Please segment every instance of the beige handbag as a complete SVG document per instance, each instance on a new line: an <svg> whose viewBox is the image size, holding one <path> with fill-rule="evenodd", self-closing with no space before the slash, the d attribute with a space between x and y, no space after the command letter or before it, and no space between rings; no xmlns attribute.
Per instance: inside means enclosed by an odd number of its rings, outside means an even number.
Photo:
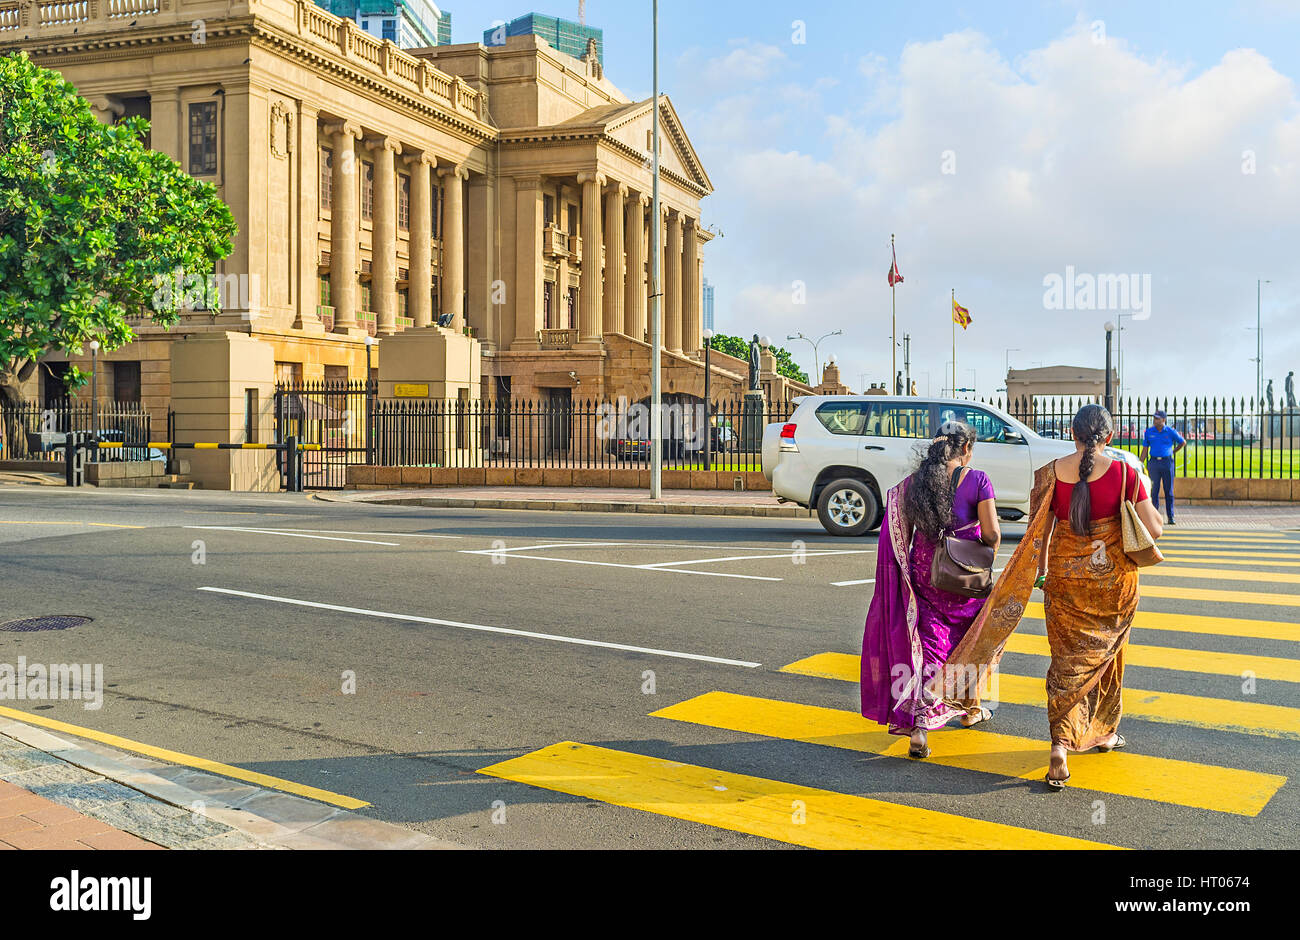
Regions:
<svg viewBox="0 0 1300 940"><path fill-rule="evenodd" d="M1161 563L1164 559L1153 538L1140 517L1133 501L1127 495L1127 476L1130 468L1125 460L1123 467L1125 486L1124 498L1121 507L1121 520L1123 547L1125 554L1139 567L1152 566ZM1135 474L1133 495L1136 495L1137 478Z"/></svg>

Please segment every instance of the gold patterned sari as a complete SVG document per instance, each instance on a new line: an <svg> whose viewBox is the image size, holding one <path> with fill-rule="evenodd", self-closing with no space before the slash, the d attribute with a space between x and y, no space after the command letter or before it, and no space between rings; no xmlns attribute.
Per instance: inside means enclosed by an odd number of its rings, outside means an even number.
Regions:
<svg viewBox="0 0 1300 940"><path fill-rule="evenodd" d="M1123 650L1129 638L1138 600L1138 569L1123 551L1119 516L1094 521L1089 537L1075 536L1067 521L1057 522L1051 540L1044 597L1046 627L1051 656L1046 683L1047 708L1052 742L1077 752L1105 742L1116 729L1122 713ZM1043 540L1053 517L1051 504L1056 481L1053 463L1036 471L1028 529L1003 570L979 616L950 655L941 674L931 681L931 690L951 704L965 708L978 704L1033 591Z"/></svg>

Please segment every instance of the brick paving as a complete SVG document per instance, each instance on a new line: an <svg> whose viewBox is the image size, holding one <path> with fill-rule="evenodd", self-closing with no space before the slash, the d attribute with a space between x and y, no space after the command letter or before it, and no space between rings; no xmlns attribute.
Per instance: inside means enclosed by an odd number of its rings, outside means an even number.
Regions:
<svg viewBox="0 0 1300 940"><path fill-rule="evenodd" d="M160 849L159 846L85 815L71 808L48 800L12 783L0 780L0 849L109 850L137 850Z"/></svg>

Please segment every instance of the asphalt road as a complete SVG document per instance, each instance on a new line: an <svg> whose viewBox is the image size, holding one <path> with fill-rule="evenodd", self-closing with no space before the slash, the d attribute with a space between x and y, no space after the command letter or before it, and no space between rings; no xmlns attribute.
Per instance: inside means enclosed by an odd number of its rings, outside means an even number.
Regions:
<svg viewBox="0 0 1300 940"><path fill-rule="evenodd" d="M1143 575L1144 597L1125 679L1127 752L1071 758L1075 786L1061 794L1045 790L1046 711L1032 691L1047 669L1042 619L1026 618L1001 666L1008 686L991 723L932 734L935 758L921 763L901 756L907 741L880 735L857 716L856 656L872 584L875 572L875 540L832 540L811 520L382 507L288 495L80 490L0 485L0 620L79 613L94 622L60 632L0 633L0 663L102 663L107 695L99 711L75 702L0 701L0 705L367 801L362 812L466 845L499 848L658 848L1064 844L1060 837L1127 847L1300 847L1296 785L1285 781L1300 757L1300 532L1230 535L1176 531L1170 563Z"/></svg>

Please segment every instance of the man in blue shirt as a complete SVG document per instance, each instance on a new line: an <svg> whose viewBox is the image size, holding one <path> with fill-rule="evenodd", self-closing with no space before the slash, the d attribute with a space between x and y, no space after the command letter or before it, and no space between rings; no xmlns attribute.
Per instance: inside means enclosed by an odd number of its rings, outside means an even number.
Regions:
<svg viewBox="0 0 1300 940"><path fill-rule="evenodd" d="M1174 499L1173 490L1174 468L1174 455L1186 446L1186 441L1178 431L1168 424L1166 411L1156 410L1152 415L1153 425L1147 428L1144 435L1140 458L1147 466L1152 483L1151 500L1158 507L1162 483L1165 491L1167 524L1174 525Z"/></svg>

